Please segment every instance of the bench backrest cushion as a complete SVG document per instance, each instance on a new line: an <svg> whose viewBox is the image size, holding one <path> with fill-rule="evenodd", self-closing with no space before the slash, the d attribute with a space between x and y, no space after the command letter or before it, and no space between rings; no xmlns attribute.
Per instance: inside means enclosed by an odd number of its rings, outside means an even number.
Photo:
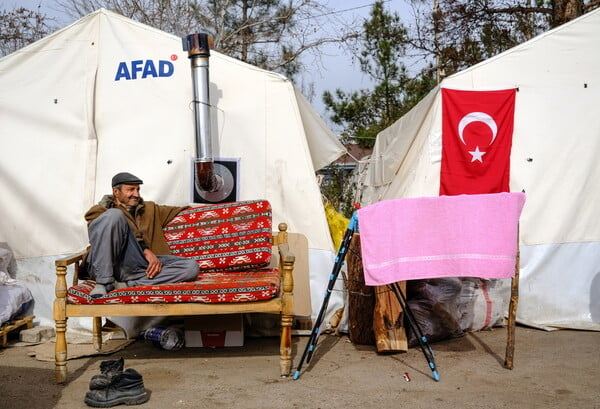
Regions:
<svg viewBox="0 0 600 409"><path fill-rule="evenodd" d="M220 204L192 207L181 212L163 228L165 237L173 255L189 257L197 261L202 273L220 271L218 272L236 271L266 267L270 264L272 247L272 210L269 202L265 200L254 200Z"/></svg>

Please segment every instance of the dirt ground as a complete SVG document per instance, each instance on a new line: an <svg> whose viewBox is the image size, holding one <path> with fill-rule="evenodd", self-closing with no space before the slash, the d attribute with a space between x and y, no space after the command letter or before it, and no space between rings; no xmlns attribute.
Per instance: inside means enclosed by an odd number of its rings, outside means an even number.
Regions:
<svg viewBox="0 0 600 409"><path fill-rule="evenodd" d="M124 357L125 365L142 373L150 399L139 408L410 408L541 408L600 409L600 332L562 330L553 332L517 327L513 370L503 368L507 331L503 328L466 334L461 338L434 343L435 362L441 379L436 383L420 349L412 348L406 353L379 356L372 347L351 344L346 336L322 335L310 364L304 365L299 379L279 377L277 338L246 338L244 347L217 348L187 348L177 351L161 350L141 340L112 355L81 358L68 361L69 376L66 384L60 386L54 382L54 363L36 360L28 355L28 347L0 348L0 409L78 409L87 407L83 400L91 377L99 371L99 362L105 359ZM294 370L309 337L297 335L294 339ZM411 381L404 378L405 371Z"/></svg>

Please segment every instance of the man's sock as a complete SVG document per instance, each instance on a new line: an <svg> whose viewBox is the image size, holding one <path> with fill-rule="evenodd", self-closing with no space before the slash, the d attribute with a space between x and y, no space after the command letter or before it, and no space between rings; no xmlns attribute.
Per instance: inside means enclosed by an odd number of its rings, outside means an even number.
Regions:
<svg viewBox="0 0 600 409"><path fill-rule="evenodd" d="M115 281L114 284L115 289L123 289L129 287L126 282Z"/></svg>
<svg viewBox="0 0 600 409"><path fill-rule="evenodd" d="M102 284L96 283L95 286L90 293L91 298L98 298L102 297L112 290L114 290L114 285L111 283L106 284Z"/></svg>

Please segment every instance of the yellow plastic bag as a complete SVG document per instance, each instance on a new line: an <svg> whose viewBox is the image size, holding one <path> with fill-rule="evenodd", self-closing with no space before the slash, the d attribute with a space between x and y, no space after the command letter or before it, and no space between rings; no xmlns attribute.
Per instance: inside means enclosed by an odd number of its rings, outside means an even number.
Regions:
<svg viewBox="0 0 600 409"><path fill-rule="evenodd" d="M344 216L340 213L336 211L334 207L328 203L324 206L331 236L336 250L339 249L340 246L349 223L349 219Z"/></svg>

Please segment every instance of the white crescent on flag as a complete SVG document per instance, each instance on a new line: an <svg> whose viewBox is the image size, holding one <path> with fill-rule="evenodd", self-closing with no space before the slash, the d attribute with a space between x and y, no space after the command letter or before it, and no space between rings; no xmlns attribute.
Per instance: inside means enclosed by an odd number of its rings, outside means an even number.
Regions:
<svg viewBox="0 0 600 409"><path fill-rule="evenodd" d="M491 129L492 133L492 138L490 144L491 145L494 141L497 135L498 128L496 123L493 118L489 115L485 113L481 112L471 112L464 116L460 121L458 125L458 134L460 139L462 143L466 145L466 143L464 139L463 132L466 126L473 122L481 122L487 125Z"/></svg>

